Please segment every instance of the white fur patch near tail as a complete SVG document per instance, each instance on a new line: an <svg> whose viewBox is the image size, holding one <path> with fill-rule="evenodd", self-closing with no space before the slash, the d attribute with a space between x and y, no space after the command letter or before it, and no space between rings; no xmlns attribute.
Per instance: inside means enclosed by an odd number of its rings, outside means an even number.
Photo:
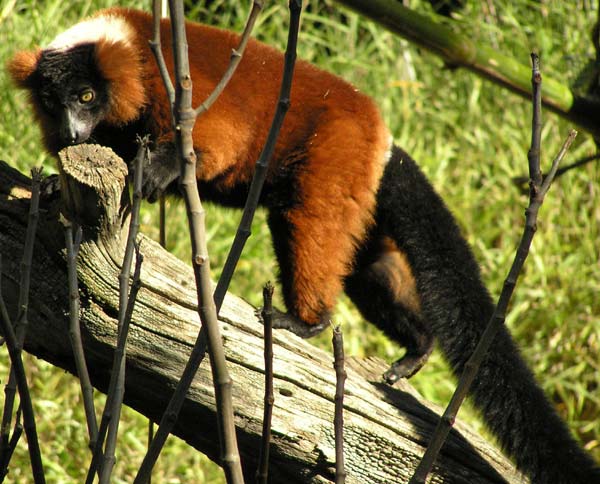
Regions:
<svg viewBox="0 0 600 484"><path fill-rule="evenodd" d="M385 152L384 155L382 162L383 166L386 166L388 162L389 162L391 158L394 145L394 141L392 136L390 134L388 141L388 147Z"/></svg>

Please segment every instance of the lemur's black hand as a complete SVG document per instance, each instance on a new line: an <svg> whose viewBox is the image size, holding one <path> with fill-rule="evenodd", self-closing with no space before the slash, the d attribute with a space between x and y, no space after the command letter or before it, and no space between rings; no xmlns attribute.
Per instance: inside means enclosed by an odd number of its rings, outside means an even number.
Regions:
<svg viewBox="0 0 600 484"><path fill-rule="evenodd" d="M151 151L149 161L143 165L142 194L143 198L151 202L155 202L167 190L169 186L175 182L179 176L180 172L174 147L171 143L160 145L155 149Z"/></svg>

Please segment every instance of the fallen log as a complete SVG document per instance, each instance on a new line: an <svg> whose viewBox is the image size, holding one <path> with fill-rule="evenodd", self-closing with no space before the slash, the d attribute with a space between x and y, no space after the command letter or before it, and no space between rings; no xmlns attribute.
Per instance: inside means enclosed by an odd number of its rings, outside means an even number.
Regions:
<svg viewBox="0 0 600 484"><path fill-rule="evenodd" d="M115 155L93 145L80 145L62 153L61 196L51 195L42 198L33 263L29 323L24 350L74 374L75 368L68 335L68 294L63 229L59 219L62 211L83 226L83 237L78 259L78 274L81 302L81 332L91 380L95 387L106 392L116 338L118 303L118 274L125 244L128 214L122 202L128 197L125 164ZM142 285L133 314L127 347L125 403L154 421L159 421L197 335L199 325L192 269L141 234L138 239L144 259L141 276ZM440 414L440 409L424 401L406 381L391 387L380 381L387 364L379 359L348 360L344 407L347 483L376 484L407 482L415 468ZM334 481L334 440L333 421L335 378L332 356L285 331L274 332L275 401L273 414L270 476L273 483L325 483ZM238 441L247 482L253 482L258 456L263 410L263 370L262 327L255 315L255 309L230 293L226 298L219 317L233 389ZM526 482L497 450L463 425L457 423L442 453L430 481L437 483L515 483ZM13 313L18 296L19 268L29 207L30 180L0 161L0 251L3 257L2 292ZM215 461L219 455L213 389L209 363L207 358L200 367L173 432Z"/></svg>

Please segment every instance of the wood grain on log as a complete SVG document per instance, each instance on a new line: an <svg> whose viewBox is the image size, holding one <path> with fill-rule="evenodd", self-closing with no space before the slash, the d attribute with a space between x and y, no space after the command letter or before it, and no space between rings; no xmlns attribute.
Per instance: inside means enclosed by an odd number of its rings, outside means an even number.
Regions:
<svg viewBox="0 0 600 484"><path fill-rule="evenodd" d="M61 156L63 165L62 184L67 184L70 216L83 216L84 238L80 248L78 272L81 298L81 323L84 346L92 383L102 391L106 391L115 340L118 305L118 272L123 249L126 212L121 209L125 172L115 156L93 146L74 146ZM142 285L134 311L127 350L126 404L155 421L159 420L200 328L191 268L142 235L139 246L143 254ZM417 464L439 415L439 409L424 401L405 381L391 388L380 381L387 365L378 359L348 360L344 407L347 484L382 484L406 482ZM275 401L273 415L270 481L276 483L333 483L335 451L333 425L335 378L332 356L283 330L274 332ZM68 298L62 227L58 221L62 203L57 196L43 199L34 257L30 321L25 350L73 373L74 367L68 335ZM248 482L253 482L258 456L263 400L263 368L262 327L255 315L254 308L235 296L227 295L219 318L232 381L239 445ZM459 423L444 448L431 483L514 483L525 482L493 447ZM28 206L29 180L0 161L0 247L3 257L3 295L14 311L18 280L18 263L22 250ZM206 358L199 370L173 432L214 460L219 452L210 364ZM77 180L86 185L84 189L113 195L81 195ZM94 160L93 171L78 160Z"/></svg>

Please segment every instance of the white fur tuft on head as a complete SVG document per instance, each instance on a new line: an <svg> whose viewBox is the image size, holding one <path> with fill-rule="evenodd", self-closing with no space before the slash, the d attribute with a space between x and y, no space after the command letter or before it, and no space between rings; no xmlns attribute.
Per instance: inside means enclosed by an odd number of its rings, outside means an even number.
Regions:
<svg viewBox="0 0 600 484"><path fill-rule="evenodd" d="M122 17L108 14L104 14L81 22L58 35L44 50L67 50L81 44L94 43L101 39L116 42L122 42L129 44L134 36L132 26Z"/></svg>

